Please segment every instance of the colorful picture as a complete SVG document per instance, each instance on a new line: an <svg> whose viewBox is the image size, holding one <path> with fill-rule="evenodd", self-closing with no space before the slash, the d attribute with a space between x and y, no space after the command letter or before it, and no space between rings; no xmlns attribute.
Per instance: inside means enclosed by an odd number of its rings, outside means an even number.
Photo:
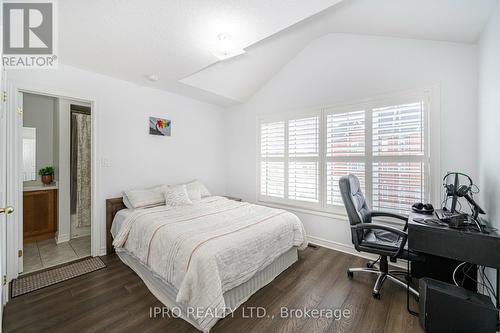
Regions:
<svg viewBox="0 0 500 333"><path fill-rule="evenodd" d="M171 134L171 121L167 119L158 118L154 117L150 117L149 120L149 132L151 135L170 136Z"/></svg>

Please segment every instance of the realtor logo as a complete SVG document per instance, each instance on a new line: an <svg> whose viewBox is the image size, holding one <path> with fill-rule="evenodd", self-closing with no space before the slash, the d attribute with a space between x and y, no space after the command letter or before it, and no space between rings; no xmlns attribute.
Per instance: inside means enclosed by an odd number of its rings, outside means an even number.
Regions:
<svg viewBox="0 0 500 333"><path fill-rule="evenodd" d="M35 2L21 2L5 1L2 8L3 30L2 36L3 38L2 64L8 68L53 68L57 65L55 52L55 21L54 8L55 4L51 1Z"/></svg>

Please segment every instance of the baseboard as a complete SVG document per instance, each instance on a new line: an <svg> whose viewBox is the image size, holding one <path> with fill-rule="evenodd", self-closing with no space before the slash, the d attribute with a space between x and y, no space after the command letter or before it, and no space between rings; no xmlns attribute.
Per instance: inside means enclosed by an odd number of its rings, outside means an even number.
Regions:
<svg viewBox="0 0 500 333"><path fill-rule="evenodd" d="M78 228L78 231L73 232L71 238L77 238L81 237L90 236L91 234L91 229L86 227L84 228Z"/></svg>
<svg viewBox="0 0 500 333"><path fill-rule="evenodd" d="M313 236L308 236L308 241L312 244L330 249L349 254L363 258L371 260L377 260L378 256L365 253L359 252L355 249L353 245L349 244L349 245ZM405 260L398 260L398 263L390 263L391 266L394 266L399 268L406 269L407 265Z"/></svg>
<svg viewBox="0 0 500 333"><path fill-rule="evenodd" d="M107 255L107 251L106 247L104 247L100 249L97 254L98 256L102 256Z"/></svg>
<svg viewBox="0 0 500 333"><path fill-rule="evenodd" d="M377 256L359 252L355 250L354 246L349 244L349 245L342 243L325 239L318 237L312 236L308 236L309 243L323 247L338 251L349 254L368 259L376 259Z"/></svg>
<svg viewBox="0 0 500 333"><path fill-rule="evenodd" d="M77 239L79 238L91 236L90 232L88 233L86 233L74 235L71 236L70 239Z"/></svg>
<svg viewBox="0 0 500 333"><path fill-rule="evenodd" d="M2 293L3 299L1 300L2 306L5 306L7 303L9 299L10 291L10 283L6 283L6 284L2 286Z"/></svg>
<svg viewBox="0 0 500 333"><path fill-rule="evenodd" d="M58 234L56 238L56 242L57 244L65 242L68 242L70 239L70 234Z"/></svg>

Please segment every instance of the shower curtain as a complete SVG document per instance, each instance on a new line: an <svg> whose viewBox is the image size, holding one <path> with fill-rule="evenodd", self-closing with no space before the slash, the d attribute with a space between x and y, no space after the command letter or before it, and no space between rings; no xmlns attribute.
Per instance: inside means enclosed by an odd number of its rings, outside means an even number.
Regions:
<svg viewBox="0 0 500 333"><path fill-rule="evenodd" d="M71 138L71 214L75 214L77 227L83 227L90 226L91 222L91 118L89 114L77 113L72 113Z"/></svg>

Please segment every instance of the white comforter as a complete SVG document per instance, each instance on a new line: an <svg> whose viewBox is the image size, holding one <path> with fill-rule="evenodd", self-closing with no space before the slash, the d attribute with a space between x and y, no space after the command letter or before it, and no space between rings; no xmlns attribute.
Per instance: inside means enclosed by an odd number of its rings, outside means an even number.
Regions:
<svg viewBox="0 0 500 333"><path fill-rule="evenodd" d="M247 281L281 255L293 247L305 248L307 244L305 231L301 222L295 215L287 211L241 202L232 201L222 197L208 197L192 205L174 208L164 206L135 211L126 218L114 240L113 244L118 251L123 248L136 257L145 265L155 273L178 289L176 302L198 309L204 309L208 314L219 313L228 313L224 302L223 293ZM218 319L208 315L196 319L202 328L209 329Z"/></svg>

